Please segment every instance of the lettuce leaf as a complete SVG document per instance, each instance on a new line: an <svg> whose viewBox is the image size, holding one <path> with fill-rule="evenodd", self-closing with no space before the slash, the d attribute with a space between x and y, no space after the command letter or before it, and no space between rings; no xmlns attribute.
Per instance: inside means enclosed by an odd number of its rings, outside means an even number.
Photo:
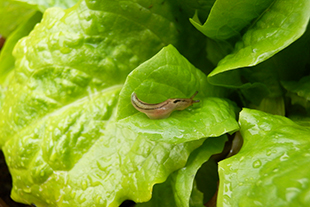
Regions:
<svg viewBox="0 0 310 207"><path fill-rule="evenodd" d="M38 11L40 11L43 13L46 9L54 7L59 7L65 9L70 8L75 5L78 1L79 0L58 0L50 1L32 0L12 0L14 1L18 1L18 2L23 4L28 7L30 7Z"/></svg>
<svg viewBox="0 0 310 207"><path fill-rule="evenodd" d="M307 206L309 199L308 193L310 189L307 184L310 178L310 169L304 166L309 166L309 148L310 144L309 140L310 128L301 126L287 118L280 116L268 114L257 110L245 109L241 110L239 121L244 142L243 146L238 154L222 161L219 164L220 185L217 206Z"/></svg>
<svg viewBox="0 0 310 207"><path fill-rule="evenodd" d="M6 42L0 54L0 82L3 86L6 85L5 81L7 76L11 73L14 68L14 64L15 60L12 53L14 47L18 40L23 37L29 34L32 29L34 28L35 24L39 22L42 18L42 14L38 12L36 12L28 19L27 19L17 27L15 31L13 32L12 33L6 41Z"/></svg>
<svg viewBox="0 0 310 207"><path fill-rule="evenodd" d="M309 80L310 52L309 1L247 1L181 0L175 1L155 0L81 0L76 5L74 1L0 0L0 16L10 17L9 21L0 23L0 28L8 37L0 57L0 145L13 178L12 198L19 202L41 206L118 206L129 199L141 206L205 206L216 200L218 182L220 186L217 202L219 206L288 205L300 206L308 204L308 170L302 167L307 164L309 123L307 89ZM181 111L175 111L167 119L151 120L131 105L131 95L134 91L141 100L151 103L158 103L170 98L189 98L195 91L199 92L195 98L201 101ZM243 143L240 139L227 142L226 133L230 134L240 130L245 142L239 154L220 162L220 178L217 172L217 156L211 155L222 152L221 157L237 153ZM239 107L252 107L261 111L244 108L236 122ZM286 114L295 122L283 117L270 114Z"/></svg>
<svg viewBox="0 0 310 207"><path fill-rule="evenodd" d="M29 35L18 42L13 52L16 59L14 71L6 80L7 84L0 112L0 144L6 158L13 180L12 198L19 202L41 206L118 206L125 200L132 200L136 202L145 202L151 199L152 189L155 184L164 182L171 173L185 166L186 162L192 151L201 146L209 134L215 136L238 130L238 125L235 119L235 106L227 100L207 96L227 93L221 89L214 90L220 92L207 92L215 87L205 83L206 76L192 65L172 46L166 47L149 60L160 48L169 43L180 45L180 51L184 50L190 45L182 44L187 33L179 34L178 25L171 14L157 8L152 13L149 8L133 2L122 2L121 7L118 1L82 1L71 9L50 8L45 12L42 21ZM133 128L121 126L127 122L120 118L132 110L126 101L131 96L127 92L136 87L135 83L130 82L130 78L139 79L139 74L148 73L150 68L144 67L153 64L155 59L158 66L165 66L169 63L174 63L168 69L161 71L163 77L168 77L160 83L168 86L163 90L157 91L156 97L187 95L193 90L201 90L200 96L205 103L201 107L215 109L219 103L223 113L210 110L210 114L205 113L200 119L205 120L197 130L188 130L196 125L190 119L199 120L197 115L190 115L192 108L182 112L177 112L169 118L160 122L167 128L167 124L177 125L180 121L172 117L179 116L183 122L188 122L186 132L176 132L183 138L176 141L167 136L157 140L150 135L137 133ZM192 76L192 80L183 84L171 85L169 81L173 79L180 80ZM158 80L155 73L150 73L148 81L150 85L156 86ZM208 128L208 133L203 132L208 125L214 126L214 130ZM130 116L131 120L138 122L139 117ZM161 9L170 9L171 5L165 4ZM144 117L144 123L154 123ZM193 36L191 42L200 40ZM127 75L136 67L126 81ZM223 127L218 123L226 123ZM137 66L147 60L142 66ZM162 16L154 12L161 12ZM212 106L205 106L208 102Z"/></svg>
<svg viewBox="0 0 310 207"><path fill-rule="evenodd" d="M29 0L0 0L0 34L5 37L8 38L13 31L18 27L24 25L22 24L27 24L32 23L27 21L30 18L38 11L43 12L47 9L53 7L60 7L65 9L74 6L79 0L61 0L51 1Z"/></svg>
<svg viewBox="0 0 310 207"><path fill-rule="evenodd" d="M146 62L142 64L128 76L123 89L120 95L117 118L119 124L123 127L129 128L142 136L145 136L152 140L173 143L182 143L187 141L199 139L202 137L217 137L225 133L234 132L239 128L235 120L235 116L237 109L233 103L225 99L217 98L225 93L222 88L215 87L207 83L205 74L195 68L171 46L168 46L155 56ZM130 99L132 92L136 92L142 100L152 103L159 103L171 97L190 97L195 91L199 91L197 98L201 101L192 107L182 111L172 113L170 117L166 119L156 120L151 120L144 114L136 110L132 105Z"/></svg>
<svg viewBox="0 0 310 207"><path fill-rule="evenodd" d="M296 104L303 106L305 109L309 111L310 106L309 101L310 103L310 76L306 76L304 77L298 81L283 81L282 84L284 88L288 91L287 94L287 96L289 96L293 105Z"/></svg>
<svg viewBox="0 0 310 207"><path fill-rule="evenodd" d="M165 206L174 207L182 206L187 207L191 206L192 207L196 206L203 207L203 194L197 188L198 184L196 184L197 175L197 171L201 168L203 164L208 164L209 171L217 171L217 166L211 163L215 163L211 158L210 160L211 155L221 153L227 140L227 136L222 136L220 137L207 139L199 148L192 152L185 166L182 168L171 174L165 182L154 186L153 194L155 194L149 202L138 204L137 207L148 207ZM212 173L204 173L205 180L207 176L212 178L207 182L203 182L203 185L207 185L208 187L206 194L211 194L206 196L212 196L215 192L217 188L217 179L211 176Z"/></svg>
<svg viewBox="0 0 310 207"><path fill-rule="evenodd" d="M257 2L249 0L233 0L229 1L221 0L217 0L214 4L208 18L202 26L197 13L195 15L190 21L196 28L209 38L219 40L226 40L231 38L235 36L240 36L241 31L244 27L249 26L252 20L258 17L263 14L266 9L275 1L271 0L265 0Z"/></svg>
<svg viewBox="0 0 310 207"><path fill-rule="evenodd" d="M16 1L6 0L0 0L0 34L5 37L7 38L19 25L27 19L31 17L35 12L35 10L31 8L25 6L21 4Z"/></svg>
<svg viewBox="0 0 310 207"><path fill-rule="evenodd" d="M219 62L218 66L208 75L210 83L234 87L242 85L242 82L240 77L235 69L247 67L256 65L269 58L285 48L300 37L305 31L309 21L310 15L309 11L310 7L310 3L308 0L288 1L281 0L279 1L273 1L272 5L257 19L253 23L246 31L243 35L241 40L236 43L234 51Z"/></svg>

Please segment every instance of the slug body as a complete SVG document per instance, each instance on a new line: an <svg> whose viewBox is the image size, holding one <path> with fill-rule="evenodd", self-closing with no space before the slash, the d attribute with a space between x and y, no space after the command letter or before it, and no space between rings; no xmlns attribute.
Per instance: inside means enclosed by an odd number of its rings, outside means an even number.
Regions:
<svg viewBox="0 0 310 207"><path fill-rule="evenodd" d="M193 100L193 99L198 92L198 90L192 97L183 99L179 99L175 98L173 99L169 99L163 102L155 104L151 104L144 102L139 99L138 98L135 93L132 93L131 98L132 105L139 111L144 113L151 119L161 119L169 117L172 112L176 110L183 110L195 103L199 102L199 100Z"/></svg>

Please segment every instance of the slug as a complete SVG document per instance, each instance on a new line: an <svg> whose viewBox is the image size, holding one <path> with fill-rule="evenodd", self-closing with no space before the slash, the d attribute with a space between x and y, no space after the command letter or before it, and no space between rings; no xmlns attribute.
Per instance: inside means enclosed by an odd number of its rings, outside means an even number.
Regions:
<svg viewBox="0 0 310 207"><path fill-rule="evenodd" d="M199 102L199 100L193 100L193 99L198 92L197 90L194 95L189 98L178 99L178 98L169 99L163 102L155 104L151 104L147 103L144 102L139 99L138 98L134 92L132 93L131 98L132 105L139 111L144 113L151 119L161 119L169 117L172 112L176 110L183 110L195 103Z"/></svg>

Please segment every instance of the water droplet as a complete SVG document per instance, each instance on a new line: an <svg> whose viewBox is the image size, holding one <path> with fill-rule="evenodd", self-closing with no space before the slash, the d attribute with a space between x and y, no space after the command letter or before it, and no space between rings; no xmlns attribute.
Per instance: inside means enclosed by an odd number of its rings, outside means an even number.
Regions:
<svg viewBox="0 0 310 207"><path fill-rule="evenodd" d="M255 160L252 165L254 167L252 168L257 168L261 167L262 164L260 160Z"/></svg>
<svg viewBox="0 0 310 207"><path fill-rule="evenodd" d="M242 186L244 184L241 182L237 185Z"/></svg>
<svg viewBox="0 0 310 207"><path fill-rule="evenodd" d="M121 4L120 6L123 10L127 11L125 10L128 10L129 6L128 8L128 5L124 4Z"/></svg>
<svg viewBox="0 0 310 207"><path fill-rule="evenodd" d="M266 155L269 156L272 154L272 150L270 149L269 148L266 152Z"/></svg>
<svg viewBox="0 0 310 207"><path fill-rule="evenodd" d="M231 197L232 193L232 191L230 183L224 183L224 185L223 194L229 197Z"/></svg>
<svg viewBox="0 0 310 207"><path fill-rule="evenodd" d="M31 188L25 188L22 190L26 193L31 193Z"/></svg>
<svg viewBox="0 0 310 207"><path fill-rule="evenodd" d="M280 161L284 161L288 160L289 157L286 152L280 157Z"/></svg>

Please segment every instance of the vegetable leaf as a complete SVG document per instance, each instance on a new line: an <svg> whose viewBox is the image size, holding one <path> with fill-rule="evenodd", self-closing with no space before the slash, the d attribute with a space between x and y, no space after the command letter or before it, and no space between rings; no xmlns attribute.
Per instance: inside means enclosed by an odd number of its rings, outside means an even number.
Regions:
<svg viewBox="0 0 310 207"><path fill-rule="evenodd" d="M138 204L137 207L146 207L165 206L169 204L170 207L176 207L203 206L203 197L197 188L197 184L195 182L195 175L202 165L208 161L211 155L220 153L223 149L225 142L227 139L226 135L221 137L213 138L209 138L197 149L191 154L187 162L186 166L171 174L165 182L154 186L153 194L152 199L148 202L142 204ZM209 182L203 184L208 186L208 191L215 192L218 184L213 185ZM207 173L203 176L215 178L209 173ZM215 166L209 165L213 167ZM195 188L193 192L193 188Z"/></svg>
<svg viewBox="0 0 310 207"><path fill-rule="evenodd" d="M170 10L172 5L157 3L153 11L136 2L122 2L121 8L118 1L81 1L71 9L50 8L45 12L42 20L27 37L22 38L15 46L13 53L16 60L14 70L5 80L6 88L1 101L0 118L0 144L6 158L13 180L12 198L19 202L41 206L118 206L125 200L129 199L139 203L150 200L154 184L164 182L171 173L185 166L190 153L201 145L206 137L206 133L198 132L205 129L200 128L195 132L185 132L181 141L168 142L167 137L160 140L153 140L151 136L139 134L127 127L122 127L116 118L119 109L128 103L118 102L120 90L128 91L132 86L128 83L123 86L127 76L134 68L154 55L166 44L173 43L184 51L200 41L195 35L190 39L191 44L181 44L188 33L174 20L175 16L164 10ZM212 114L216 121L226 121L227 125L214 125L214 132L208 128L210 134L230 132L239 129L235 118L235 106L228 101L215 97L207 99L207 94L224 95L222 88L209 93L201 80L206 80L206 76L195 68L172 46L167 46L158 55L167 54L167 60L173 60L175 64L170 70L164 70L166 79L165 85L169 84L168 80L174 79L177 71L182 79L182 72L193 77L194 82L187 82L183 85L170 86L178 92L174 95L184 94L195 86L202 85L201 97L206 99L205 104L210 103L212 108L219 104L223 109L223 118L220 113ZM188 111L177 115L184 121L191 116ZM168 62L164 59L158 59L158 68ZM153 81L149 80L151 85L157 85L156 76ZM179 34L179 26L183 33ZM167 95L172 95L173 89ZM187 125L188 129L194 126Z"/></svg>
<svg viewBox="0 0 310 207"><path fill-rule="evenodd" d="M35 12L35 10L28 7L24 7L24 6L15 1L14 2L9 0L0 0L0 34L5 37L7 38L24 20L30 18Z"/></svg>
<svg viewBox="0 0 310 207"><path fill-rule="evenodd" d="M15 60L12 54L13 49L18 40L23 37L27 35L28 35L35 25L37 23L41 20L42 14L38 12L36 12L28 19L27 19L22 23L21 23L15 31L11 33L10 37L6 40L5 46L3 47L1 52L0 55L0 83L4 85L6 78L9 74L14 68L14 64Z"/></svg>
<svg viewBox="0 0 310 207"><path fill-rule="evenodd" d="M54 7L59 7L65 9L70 8L75 5L78 1L79 0L58 0L50 1L32 0L18 0L18 2L23 3L26 5L24 6L30 7L39 11L44 12L46 9Z"/></svg>
<svg viewBox="0 0 310 207"><path fill-rule="evenodd" d="M305 76L307 77L303 77L300 81L287 81L282 82L283 87L288 91L287 94L291 99L292 104L298 104L302 106L306 109L309 110L310 106L309 101L310 103L310 76Z"/></svg>
<svg viewBox="0 0 310 207"><path fill-rule="evenodd" d="M269 58L286 47L300 37L305 32L310 16L309 10L310 8L310 3L308 0L288 1L281 0L279 1L274 1L271 7L269 7L263 15L259 17L251 27L246 31L241 40L237 42L234 51L219 62L218 66L209 74L209 81L214 84L229 86L238 86L241 82L240 77L235 73L239 72L233 70L244 67L253 66Z"/></svg>
<svg viewBox="0 0 310 207"><path fill-rule="evenodd" d="M259 1L191 0L68 0L43 1L39 0L0 0L0 32L6 40L0 55L0 147L4 154L13 182L11 197L18 202L42 206L102 206L109 207L126 206L126 200L132 200L139 206L168 206L201 207L216 204L223 206L304 206L309 203L309 169L304 167L309 165L309 109L310 25L310 0L263 0ZM189 98L195 94L194 100L200 100L185 109L171 113L168 118L153 120L135 108L130 101L133 92L145 103L158 103L177 98L172 104L181 104L184 98ZM225 156L230 149L229 157L220 162L219 176L217 161ZM239 130L226 144L227 137L224 133L233 133ZM236 118L239 108L243 107L238 124ZM291 119L270 114L286 115ZM160 112L157 107L151 111Z"/></svg>
<svg viewBox="0 0 310 207"><path fill-rule="evenodd" d="M308 184L310 169L304 166L309 166L309 148L310 144L309 139L310 128L301 126L287 118L280 116L268 114L260 111L248 109L243 109L240 114L239 122L241 127L241 133L244 139L244 143L241 150L238 154L219 163L220 185L218 201L218 206L306 206L309 202L309 198L306 193L310 190Z"/></svg>
<svg viewBox="0 0 310 207"><path fill-rule="evenodd" d="M225 40L230 38L234 36L240 36L240 31L245 27L249 25L252 20L260 16L273 2L273 0L254 1L250 0L235 0L229 1L221 0L217 0L214 4L208 18L202 26L197 13L195 15L190 21L196 28L208 37L212 39L221 40Z"/></svg>
<svg viewBox="0 0 310 207"><path fill-rule="evenodd" d="M141 135L146 136L150 139L172 143L181 143L187 141L200 139L203 137L216 137L226 133L238 130L238 125L235 121L235 114L236 108L232 103L226 100L209 96L215 96L222 93L222 89L209 85L206 80L206 76L202 72L195 68L183 57L178 52L173 46L167 46L151 59L142 64L129 75L124 85L124 88L120 96L117 119L122 127L127 127ZM134 92L139 95L141 99L151 103L161 102L169 98L174 97L185 98L191 96L195 91L199 91L197 98L201 102L189 108L179 112L173 112L169 118L158 120L151 120L144 114L136 110L132 105L130 101L131 95Z"/></svg>

